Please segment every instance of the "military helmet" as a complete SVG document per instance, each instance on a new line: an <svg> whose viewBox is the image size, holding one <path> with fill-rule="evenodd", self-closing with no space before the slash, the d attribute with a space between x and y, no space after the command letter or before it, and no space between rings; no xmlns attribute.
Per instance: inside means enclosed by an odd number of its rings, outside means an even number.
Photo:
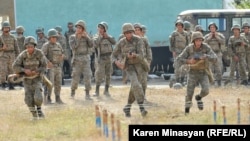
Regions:
<svg viewBox="0 0 250 141"><path fill-rule="evenodd" d="M201 25L196 25L195 27L195 31L199 31L203 32L203 29Z"/></svg>
<svg viewBox="0 0 250 141"><path fill-rule="evenodd" d="M178 23L182 24L182 27L184 27L183 21L178 19L175 23L175 25L176 27Z"/></svg>
<svg viewBox="0 0 250 141"><path fill-rule="evenodd" d="M239 29L240 32L241 30L241 28L239 24L236 24L232 26L231 31L233 31L233 29Z"/></svg>
<svg viewBox="0 0 250 141"><path fill-rule="evenodd" d="M28 44L33 44L35 47L37 44L36 39L32 36L27 36L24 41L24 46L26 46Z"/></svg>
<svg viewBox="0 0 250 141"><path fill-rule="evenodd" d="M53 37L57 37L58 35L57 31L54 29L49 29L48 32L48 38Z"/></svg>
<svg viewBox="0 0 250 141"><path fill-rule="evenodd" d="M208 29L209 30L210 30L210 26L213 25L215 26L216 30L218 30L218 28L216 24L217 23L212 22L210 24L209 22Z"/></svg>
<svg viewBox="0 0 250 141"><path fill-rule="evenodd" d="M122 26L122 32L124 33L130 31L135 31L134 26L130 23L124 23Z"/></svg>
<svg viewBox="0 0 250 141"><path fill-rule="evenodd" d="M36 30L36 34L43 33L44 33L44 28L37 28Z"/></svg>
<svg viewBox="0 0 250 141"><path fill-rule="evenodd" d="M9 21L5 21L3 22L2 23L2 27L9 27L10 28L11 27Z"/></svg>
<svg viewBox="0 0 250 141"><path fill-rule="evenodd" d="M80 26L86 30L86 26L85 21L82 20L78 20L75 25L75 27Z"/></svg>
<svg viewBox="0 0 250 141"><path fill-rule="evenodd" d="M23 26L17 26L16 28L16 32L19 33L23 33L25 30Z"/></svg>
<svg viewBox="0 0 250 141"><path fill-rule="evenodd" d="M189 21L185 21L183 22L184 26L184 29L190 29L191 27L191 23Z"/></svg>
<svg viewBox="0 0 250 141"><path fill-rule="evenodd" d="M201 32L197 31L196 31L192 33L191 41L194 42L195 39L203 39L203 34Z"/></svg>
<svg viewBox="0 0 250 141"><path fill-rule="evenodd" d="M106 32L108 29L108 24L107 23L103 21L104 22L101 22L97 25L99 26L97 27L102 26Z"/></svg>
<svg viewBox="0 0 250 141"><path fill-rule="evenodd" d="M249 28L250 27L249 23L245 22L242 24L242 28L247 27Z"/></svg>
<svg viewBox="0 0 250 141"><path fill-rule="evenodd" d="M133 27L134 25L134 28L138 28L142 29L142 25L139 23L134 23Z"/></svg>
<svg viewBox="0 0 250 141"><path fill-rule="evenodd" d="M145 32L146 32L147 29L145 25L140 26L142 27L142 31Z"/></svg>
<svg viewBox="0 0 250 141"><path fill-rule="evenodd" d="M62 31L62 27L60 26L56 26L55 29L56 31L61 33Z"/></svg>

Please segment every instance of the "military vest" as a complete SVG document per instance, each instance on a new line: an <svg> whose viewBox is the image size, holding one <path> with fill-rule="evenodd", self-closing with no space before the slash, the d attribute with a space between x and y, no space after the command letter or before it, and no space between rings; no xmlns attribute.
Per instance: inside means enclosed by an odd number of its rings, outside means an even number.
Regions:
<svg viewBox="0 0 250 141"><path fill-rule="evenodd" d="M241 35L240 34L239 38L234 38L236 37L232 36L229 38L229 42L232 46L232 51L235 53L245 53L246 51L245 46L241 46L241 43L244 42L245 42L245 37Z"/></svg>
<svg viewBox="0 0 250 141"><path fill-rule="evenodd" d="M74 41L77 43L74 43L78 46L72 50L73 54L75 57L77 56L86 55L90 53L88 52L92 50L89 50L89 46L87 42L88 42L87 38L83 38L77 39L75 35L71 35L74 37Z"/></svg>
<svg viewBox="0 0 250 141"><path fill-rule="evenodd" d="M61 58L63 54L63 50L61 46L60 47L59 43L55 43L53 44L48 42L44 45L47 49L47 54L46 56L48 60L54 64L60 64L61 62Z"/></svg>
<svg viewBox="0 0 250 141"><path fill-rule="evenodd" d="M37 50L36 48L34 52L31 56L27 51L22 52L23 58L24 58L23 61L23 65L25 69L36 70L38 69L40 65L39 61L41 58L42 54L37 51Z"/></svg>
<svg viewBox="0 0 250 141"><path fill-rule="evenodd" d="M9 52L14 52L15 50L15 44L16 38L12 35L11 34L6 36L5 35L1 35L1 37L3 40L4 44L8 45L7 46L7 49L4 51Z"/></svg>
<svg viewBox="0 0 250 141"><path fill-rule="evenodd" d="M108 39L101 39L99 46L100 44L100 55L106 54L110 53L111 54L113 50L112 45Z"/></svg>
<svg viewBox="0 0 250 141"><path fill-rule="evenodd" d="M187 42L189 42L188 37L188 35L186 31L184 31L181 33L177 32L179 31L174 31L172 35L171 36L171 44L173 45L170 45L174 48L175 48L176 53L180 54L183 50L189 43Z"/></svg>

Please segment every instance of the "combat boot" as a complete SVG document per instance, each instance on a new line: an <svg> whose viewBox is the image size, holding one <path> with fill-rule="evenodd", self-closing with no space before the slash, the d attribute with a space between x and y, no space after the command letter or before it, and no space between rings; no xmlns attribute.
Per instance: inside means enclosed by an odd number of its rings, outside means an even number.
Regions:
<svg viewBox="0 0 250 141"><path fill-rule="evenodd" d="M185 77L181 77L181 82L182 86L185 86Z"/></svg>
<svg viewBox="0 0 250 141"><path fill-rule="evenodd" d="M199 110L203 110L204 106L202 100L200 99L202 99L200 95L196 95L195 98L197 102L197 105Z"/></svg>
<svg viewBox="0 0 250 141"><path fill-rule="evenodd" d="M145 117L146 116L148 112L145 110L143 103L137 103L139 104L139 108L141 112L142 117Z"/></svg>
<svg viewBox="0 0 250 141"><path fill-rule="evenodd" d="M92 96L99 97L99 93L100 85L96 85L96 90L94 95Z"/></svg>
<svg viewBox="0 0 250 141"><path fill-rule="evenodd" d="M8 83L9 90L15 90L15 89L12 83Z"/></svg>
<svg viewBox="0 0 250 141"><path fill-rule="evenodd" d="M240 84L242 85L246 85L244 86L248 85L248 84L247 80L242 80Z"/></svg>
<svg viewBox="0 0 250 141"><path fill-rule="evenodd" d="M75 95L75 90L73 89L71 89L71 98L74 99Z"/></svg>
<svg viewBox="0 0 250 141"><path fill-rule="evenodd" d="M230 83L231 83L231 80L226 80L224 83L225 86Z"/></svg>
<svg viewBox="0 0 250 141"><path fill-rule="evenodd" d="M89 90L85 90L85 100L92 100L91 96L90 98Z"/></svg>
<svg viewBox="0 0 250 141"><path fill-rule="evenodd" d="M37 112L38 116L40 119L44 119L45 117L44 113L42 111L41 107L37 107Z"/></svg>
<svg viewBox="0 0 250 141"><path fill-rule="evenodd" d="M109 89L109 85L105 85L105 89L104 94L105 96L110 97Z"/></svg>
<svg viewBox="0 0 250 141"><path fill-rule="evenodd" d="M124 113L125 113L125 117L131 117L130 108L131 110L131 104L127 104L123 109Z"/></svg>
<svg viewBox="0 0 250 141"><path fill-rule="evenodd" d="M37 111L35 107L29 107L29 109L32 114L32 120L37 120L38 116Z"/></svg>
<svg viewBox="0 0 250 141"><path fill-rule="evenodd" d="M59 104L63 104L65 103L61 100L60 95L56 95L55 100L56 98L56 103Z"/></svg>
<svg viewBox="0 0 250 141"><path fill-rule="evenodd" d="M185 115L188 115L190 111L190 108L189 107L185 107Z"/></svg>
<svg viewBox="0 0 250 141"><path fill-rule="evenodd" d="M6 83L2 83L1 85L2 89L5 89L6 87Z"/></svg>
<svg viewBox="0 0 250 141"><path fill-rule="evenodd" d="M47 95L46 104L51 104L52 103L51 96L49 95Z"/></svg>

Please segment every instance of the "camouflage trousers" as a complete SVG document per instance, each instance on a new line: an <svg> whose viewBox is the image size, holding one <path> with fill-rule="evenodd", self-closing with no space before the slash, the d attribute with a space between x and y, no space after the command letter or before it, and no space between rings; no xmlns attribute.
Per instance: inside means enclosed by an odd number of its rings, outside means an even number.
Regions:
<svg viewBox="0 0 250 141"><path fill-rule="evenodd" d="M50 70L49 68L47 75L49 79L53 85L54 89L54 93L57 97L58 94L59 96L61 91L62 77L62 71L61 64L57 66L54 65ZM52 92L53 91L48 91L48 96L51 96Z"/></svg>
<svg viewBox="0 0 250 141"><path fill-rule="evenodd" d="M85 90L91 90L91 80L92 74L90 66L90 59L85 59L81 61L74 61L72 65L72 77L71 88L72 90L76 90L78 87L79 82L82 74L83 76L84 83L85 87Z"/></svg>
<svg viewBox="0 0 250 141"><path fill-rule="evenodd" d="M103 56L105 57L100 57L100 58L99 62L97 58L95 61L96 66L95 75L95 79L96 85L101 85L101 83L102 83L104 79L105 81L105 85L110 85L111 77L113 70L112 66L111 57L109 56Z"/></svg>
<svg viewBox="0 0 250 141"><path fill-rule="evenodd" d="M0 55L0 83L2 83L6 82L6 79L9 74L13 74L14 72L12 66L13 63L15 58L15 54L8 52L6 53L5 51L2 55L1 57Z"/></svg>
<svg viewBox="0 0 250 141"><path fill-rule="evenodd" d="M36 106L41 107L41 106L43 102L43 98L42 91L43 91L42 86L42 81L41 77L36 77L38 78L30 79L25 78L23 81L24 88L25 94L24 100L26 105L29 107L33 107Z"/></svg>
<svg viewBox="0 0 250 141"><path fill-rule="evenodd" d="M246 60L245 56L246 57L244 53L242 53L237 57L239 57L239 61L235 61L232 57L231 59L230 68L229 80L232 81L234 80L234 76L235 72L237 69L238 66L238 71L240 75L241 80L247 80L246 66L246 63L245 58Z"/></svg>
<svg viewBox="0 0 250 141"><path fill-rule="evenodd" d="M141 82L142 82L144 76L146 76L142 74L145 72L142 68L141 64L136 64L134 65L128 65L126 72L131 82L131 85L128 98L128 104L131 104L136 100L138 104L143 103L144 99L144 96L142 84Z"/></svg>
<svg viewBox="0 0 250 141"><path fill-rule="evenodd" d="M174 69L175 79L177 82L181 82L181 78L184 77L186 77L184 76L188 73L187 72L183 70L181 66L182 66L178 61L177 63L176 58L174 58L174 62L173 67ZM177 57L179 55L178 53Z"/></svg>
<svg viewBox="0 0 250 141"><path fill-rule="evenodd" d="M214 75L214 78L217 80L222 80L222 74L223 66L222 57L222 53L220 52L215 54L217 55L217 61L215 62L209 62L209 66L211 70Z"/></svg>
<svg viewBox="0 0 250 141"><path fill-rule="evenodd" d="M201 88L200 92L199 94L201 98L202 98L208 95L209 93L209 81L208 76L205 71L206 70L190 70L188 74L187 85L187 93L185 99L185 108L190 108L192 105L192 100L195 88L198 82L200 84Z"/></svg>

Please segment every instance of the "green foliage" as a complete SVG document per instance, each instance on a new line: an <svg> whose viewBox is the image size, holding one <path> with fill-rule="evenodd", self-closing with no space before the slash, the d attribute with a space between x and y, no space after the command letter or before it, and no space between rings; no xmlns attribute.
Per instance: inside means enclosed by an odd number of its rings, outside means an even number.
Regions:
<svg viewBox="0 0 250 141"><path fill-rule="evenodd" d="M234 0L233 5L238 9L249 9L250 7L250 0Z"/></svg>

